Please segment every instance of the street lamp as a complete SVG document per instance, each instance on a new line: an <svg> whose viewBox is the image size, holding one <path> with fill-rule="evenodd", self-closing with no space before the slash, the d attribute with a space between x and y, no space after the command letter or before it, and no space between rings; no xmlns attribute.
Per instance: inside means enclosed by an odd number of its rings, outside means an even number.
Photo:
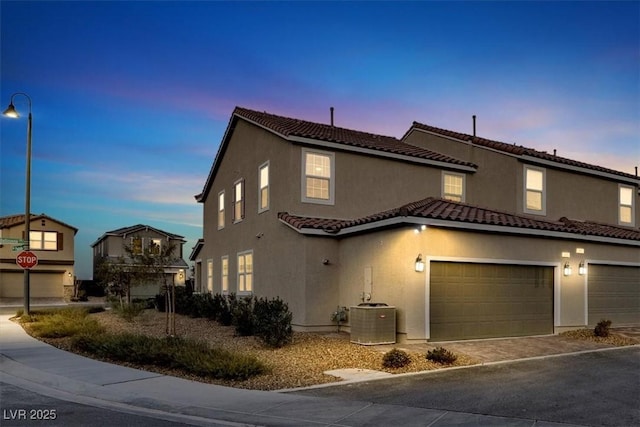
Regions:
<svg viewBox="0 0 640 427"><path fill-rule="evenodd" d="M13 101L15 96L19 95L23 96L28 100L29 112L28 116L27 135L26 171L25 206L25 237L26 243L23 249L30 250L30 192L31 170L32 133L32 104L31 99L26 93L18 92L11 95L10 104L2 115L12 118L18 118L19 115L14 106ZM30 314L30 269L24 269L24 310L25 314Z"/></svg>

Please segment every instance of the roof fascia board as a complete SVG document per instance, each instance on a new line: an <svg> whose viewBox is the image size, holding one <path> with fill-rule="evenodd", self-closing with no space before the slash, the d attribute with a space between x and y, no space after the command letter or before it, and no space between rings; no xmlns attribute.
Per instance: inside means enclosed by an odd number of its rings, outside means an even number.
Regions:
<svg viewBox="0 0 640 427"><path fill-rule="evenodd" d="M523 161L556 168L565 169L585 174L594 175L621 182L628 183L634 185L640 185L640 177L635 179L621 175L614 174L602 171L600 171L583 167L568 165L562 163L527 155L520 156Z"/></svg>
<svg viewBox="0 0 640 427"><path fill-rule="evenodd" d="M520 158L521 155L516 154L481 145L475 144L467 140L459 139L454 137L441 134L436 132L430 131L423 129L414 129L417 131L430 134L438 137L448 139L450 140L486 150L499 154L507 156L516 158ZM510 144L504 143L502 143L508 145Z"/></svg>
<svg viewBox="0 0 640 427"><path fill-rule="evenodd" d="M503 234L515 234L532 237L549 237L562 239L581 240L593 242L632 246L640 247L640 241L631 240L598 236L586 235L546 230L533 230L515 227L511 227L492 225L486 225L462 222L450 221L417 217L396 217L345 228L336 233L332 233L319 229L298 229L281 220L283 222L301 234L318 235L329 237L334 236L345 236L365 231L371 231L388 226L407 224L423 225L447 228L486 232L491 232Z"/></svg>
<svg viewBox="0 0 640 427"><path fill-rule="evenodd" d="M392 159L438 167L440 168L453 169L466 172L471 172L475 173L477 169L473 167L426 159L411 156L392 153L384 151L351 146L346 144L337 143L309 138L303 137L295 137L285 138L290 141L303 144L319 146L336 150L360 153L380 157L392 158Z"/></svg>

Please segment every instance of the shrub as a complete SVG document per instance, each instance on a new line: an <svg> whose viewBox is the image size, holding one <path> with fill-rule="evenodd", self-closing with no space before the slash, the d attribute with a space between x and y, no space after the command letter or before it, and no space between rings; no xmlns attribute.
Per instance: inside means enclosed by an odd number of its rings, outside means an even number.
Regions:
<svg viewBox="0 0 640 427"><path fill-rule="evenodd" d="M266 372L266 368L259 360L252 356L236 354L222 349L210 349L208 345L203 342L175 337L156 338L141 335L127 334L104 334L96 336L83 335L75 337L72 341L72 345L79 350L91 353L99 357L143 365L151 365L164 368L178 369L190 374L214 378L230 380L242 380Z"/></svg>
<svg viewBox="0 0 640 427"><path fill-rule="evenodd" d="M30 316L24 316L20 319L24 322L31 322L30 326L32 333L36 336L46 338L53 338L72 337L77 335L88 334L98 335L104 333L104 328L94 319L88 318L88 310L81 308L66 308L66 309L46 311L40 311L32 312Z"/></svg>
<svg viewBox="0 0 640 427"><path fill-rule="evenodd" d="M444 364L451 364L457 360L457 356L450 351L442 347L438 347L428 351L426 355L427 359L434 362Z"/></svg>
<svg viewBox="0 0 640 427"><path fill-rule="evenodd" d="M231 301L232 324L234 325L236 333L241 336L253 336L256 329L256 323L254 315L254 311L255 297L248 296Z"/></svg>
<svg viewBox="0 0 640 427"><path fill-rule="evenodd" d="M609 329L611 325L612 322L609 320L603 319L595 326L594 331L595 336L600 337L607 337L611 334Z"/></svg>
<svg viewBox="0 0 640 427"><path fill-rule="evenodd" d="M255 324L256 334L266 345L276 348L282 347L292 341L293 333L291 324L292 320L292 314L288 308L288 304L278 297L271 300L265 298L261 298L255 301L254 308Z"/></svg>
<svg viewBox="0 0 640 427"><path fill-rule="evenodd" d="M217 313L215 320L219 323L224 326L230 326L232 323L232 308L230 308L234 305L236 298L236 294L232 293L228 295L222 295L218 294L214 295L213 300L213 304Z"/></svg>
<svg viewBox="0 0 640 427"><path fill-rule="evenodd" d="M119 316L129 322L132 322L134 318L141 314L145 310L147 306L146 301L135 301L128 304L121 304L117 303L112 305L113 311Z"/></svg>
<svg viewBox="0 0 640 427"><path fill-rule="evenodd" d="M411 363L411 359L409 355L404 351L399 349L394 348L388 352L384 354L382 364L384 368L391 368L395 369L404 367Z"/></svg>

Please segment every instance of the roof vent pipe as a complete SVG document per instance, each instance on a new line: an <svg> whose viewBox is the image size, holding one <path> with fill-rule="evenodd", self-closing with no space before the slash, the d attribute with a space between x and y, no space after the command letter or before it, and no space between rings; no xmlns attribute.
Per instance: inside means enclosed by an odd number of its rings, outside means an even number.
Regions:
<svg viewBox="0 0 640 427"><path fill-rule="evenodd" d="M556 155L557 151L555 148L553 151L554 158Z"/></svg>
<svg viewBox="0 0 640 427"><path fill-rule="evenodd" d="M635 166L635 176L638 176L638 166Z"/></svg>
<svg viewBox="0 0 640 427"><path fill-rule="evenodd" d="M334 107L330 107L330 123L333 128L334 125Z"/></svg>
<svg viewBox="0 0 640 427"><path fill-rule="evenodd" d="M473 124L473 135L475 138L476 134L476 115L474 115L472 116Z"/></svg>

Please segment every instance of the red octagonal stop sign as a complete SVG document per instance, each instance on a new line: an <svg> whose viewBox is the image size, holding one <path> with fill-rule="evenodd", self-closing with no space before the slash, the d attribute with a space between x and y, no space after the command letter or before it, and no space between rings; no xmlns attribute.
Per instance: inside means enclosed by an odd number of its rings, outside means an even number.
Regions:
<svg viewBox="0 0 640 427"><path fill-rule="evenodd" d="M24 269L30 269L36 266L38 262L38 258L33 252L29 251L22 251L17 255L16 262L18 265Z"/></svg>

